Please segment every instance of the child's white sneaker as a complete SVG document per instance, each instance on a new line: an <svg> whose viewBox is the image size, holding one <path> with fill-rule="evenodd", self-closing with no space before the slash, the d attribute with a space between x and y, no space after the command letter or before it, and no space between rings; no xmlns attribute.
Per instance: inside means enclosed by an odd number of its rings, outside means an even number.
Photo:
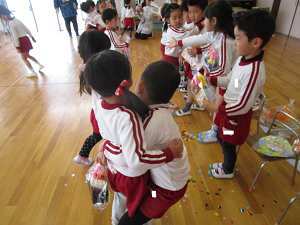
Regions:
<svg viewBox="0 0 300 225"><path fill-rule="evenodd" d="M216 168L218 169L213 169L208 171L208 174L212 177L219 179L232 179L234 177L234 173L226 174L223 169L224 168Z"/></svg>
<svg viewBox="0 0 300 225"><path fill-rule="evenodd" d="M38 64L39 66L39 71L40 71L45 67L41 64Z"/></svg>
<svg viewBox="0 0 300 225"><path fill-rule="evenodd" d="M187 87L182 87L184 88L180 88L179 91L180 92L188 92Z"/></svg>
<svg viewBox="0 0 300 225"><path fill-rule="evenodd" d="M186 83L185 85L182 81L178 86L178 88L182 88L186 86Z"/></svg>
<svg viewBox="0 0 300 225"><path fill-rule="evenodd" d="M183 111L183 109L181 109L173 113L174 116L179 117L190 115L191 115L191 111L190 110L186 112Z"/></svg>
<svg viewBox="0 0 300 225"><path fill-rule="evenodd" d="M199 136L198 140L202 143L211 143L216 142L218 141L216 136L216 132L210 130L210 132L208 134L204 135L199 134Z"/></svg>
<svg viewBox="0 0 300 225"><path fill-rule="evenodd" d="M193 110L205 111L205 106L200 107L198 104L193 104L191 107L192 111Z"/></svg>
<svg viewBox="0 0 300 225"><path fill-rule="evenodd" d="M209 168L214 169L223 168L223 163L212 163L214 164L210 164L209 167Z"/></svg>
<svg viewBox="0 0 300 225"><path fill-rule="evenodd" d="M26 76L27 78L36 77L37 77L37 73L33 70L28 74Z"/></svg>
<svg viewBox="0 0 300 225"><path fill-rule="evenodd" d="M91 166L94 162L94 160L92 158L82 159L77 155L73 160L74 162L78 164L82 164L86 166Z"/></svg>

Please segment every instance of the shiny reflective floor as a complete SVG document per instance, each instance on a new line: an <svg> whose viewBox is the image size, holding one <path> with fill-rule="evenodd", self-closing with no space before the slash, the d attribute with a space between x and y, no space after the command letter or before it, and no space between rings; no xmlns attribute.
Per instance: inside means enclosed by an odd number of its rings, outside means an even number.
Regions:
<svg viewBox="0 0 300 225"><path fill-rule="evenodd" d="M78 81L80 58L77 52L77 38L69 39L67 32L44 32L35 35L37 42L31 52L45 67L36 78L26 78L27 70L19 55L11 43L1 47L0 54L0 178L0 224L60 225L64 224L97 224L110 225L111 205L102 212L93 209L88 191L84 184L85 176L88 167L74 163L73 160L85 140L93 131L89 120L91 105L91 99L89 95L78 96ZM195 140L184 141L189 153L189 160L191 167L191 179L197 182L189 184L186 197L169 209L161 219L155 220L155 225L217 225L222 224L251 225L274 224L289 201L300 189L300 174L297 173L294 187L289 185L292 175L293 167L286 161L270 163L263 170L252 193L248 191L262 161L248 146L243 145L238 156L234 180L220 180L212 179L208 176L209 164L222 161L223 157L219 143L202 144ZM276 97L268 106L287 104L290 98L295 99L295 109L300 114L300 78L300 40L276 34L266 47L264 58L267 70L267 79L264 89L267 99ZM146 66L150 63L161 59L160 45L161 31L154 31L154 37L145 41L133 40L130 46L130 60L132 64L134 84L138 80ZM180 130L195 134L210 129L212 117L208 111L202 112L194 111L191 116L175 118ZM300 222L299 205L296 201L291 207L281 224L296 225ZM181 97L185 94L176 92L172 100L182 108L186 102ZM252 122L251 133L256 133L256 122ZM92 157L96 157L97 147L90 152Z"/></svg>

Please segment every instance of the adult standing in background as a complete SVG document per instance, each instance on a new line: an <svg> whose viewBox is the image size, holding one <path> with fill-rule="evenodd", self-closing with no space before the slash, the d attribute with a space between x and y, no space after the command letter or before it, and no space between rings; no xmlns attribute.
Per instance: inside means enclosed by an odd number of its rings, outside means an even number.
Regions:
<svg viewBox="0 0 300 225"><path fill-rule="evenodd" d="M72 37L70 22L72 22L74 30L75 30L76 34L76 36L79 36L78 30L77 17L76 19L77 14L77 10L78 6L77 0L54 0L54 6L58 14L60 8L63 17L65 21L66 28L69 34L70 38Z"/></svg>

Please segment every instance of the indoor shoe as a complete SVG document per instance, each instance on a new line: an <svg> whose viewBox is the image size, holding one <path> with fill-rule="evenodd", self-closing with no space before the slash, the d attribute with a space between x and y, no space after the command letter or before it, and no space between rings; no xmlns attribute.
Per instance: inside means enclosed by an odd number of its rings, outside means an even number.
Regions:
<svg viewBox="0 0 300 225"><path fill-rule="evenodd" d="M223 169L224 168L220 168L216 169L213 169L208 171L208 173L211 177L219 179L232 179L234 177L234 173L226 174Z"/></svg>
<svg viewBox="0 0 300 225"><path fill-rule="evenodd" d="M193 110L205 111L205 106L200 107L198 104L193 104L191 107L192 111Z"/></svg>
<svg viewBox="0 0 300 225"><path fill-rule="evenodd" d="M94 162L95 161L91 158L88 158L84 160L85 159L81 159L78 155L73 159L74 162L78 164L82 164L86 166L91 166Z"/></svg>
<svg viewBox="0 0 300 225"><path fill-rule="evenodd" d="M191 111L190 110L186 112L183 111L183 109L181 109L173 113L174 116L179 117L190 115L191 115Z"/></svg>
<svg viewBox="0 0 300 225"><path fill-rule="evenodd" d="M28 75L26 75L27 78L36 77L37 77L37 73L35 71L31 71Z"/></svg>
<svg viewBox="0 0 300 225"><path fill-rule="evenodd" d="M209 168L214 169L223 168L223 163L212 163L214 164L210 164L209 167Z"/></svg>
<svg viewBox="0 0 300 225"><path fill-rule="evenodd" d="M218 139L211 134L214 132L211 132L207 135L199 135L199 136L198 140L202 143L211 143L219 141L217 140Z"/></svg>
<svg viewBox="0 0 300 225"><path fill-rule="evenodd" d="M213 130L207 130L209 131L201 132L199 133L199 137L203 136L210 135L210 132Z"/></svg>
<svg viewBox="0 0 300 225"><path fill-rule="evenodd" d="M174 109L180 108L177 106L179 105L177 105L173 103L169 102L169 106L167 107Z"/></svg>
<svg viewBox="0 0 300 225"><path fill-rule="evenodd" d="M188 92L187 87L183 87L185 88L181 88L180 87L179 92Z"/></svg>
<svg viewBox="0 0 300 225"><path fill-rule="evenodd" d="M178 86L178 88L183 88L187 85L186 84L185 85L182 81Z"/></svg>
<svg viewBox="0 0 300 225"><path fill-rule="evenodd" d="M39 71L43 69L45 67L43 65L39 64Z"/></svg>
<svg viewBox="0 0 300 225"><path fill-rule="evenodd" d="M187 100L188 94L187 92L183 97L184 100Z"/></svg>

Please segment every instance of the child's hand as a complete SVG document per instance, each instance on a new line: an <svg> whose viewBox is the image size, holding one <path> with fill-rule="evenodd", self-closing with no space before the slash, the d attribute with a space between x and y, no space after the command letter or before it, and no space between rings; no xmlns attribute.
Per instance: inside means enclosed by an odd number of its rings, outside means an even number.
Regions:
<svg viewBox="0 0 300 225"><path fill-rule="evenodd" d="M203 102L206 108L211 111L216 112L218 112L218 107L214 101L208 101L205 99L204 98Z"/></svg>
<svg viewBox="0 0 300 225"><path fill-rule="evenodd" d="M20 49L17 49L18 54L19 53L22 53Z"/></svg>
<svg viewBox="0 0 300 225"><path fill-rule="evenodd" d="M173 41L167 43L170 44L165 46L169 49L171 49L178 46L178 41L173 37L172 36Z"/></svg>
<svg viewBox="0 0 300 225"><path fill-rule="evenodd" d="M182 156L183 148L183 144L181 139L177 138L173 140L173 142L168 146L172 151L174 160L176 158L181 158Z"/></svg>
<svg viewBox="0 0 300 225"><path fill-rule="evenodd" d="M206 66L204 66L204 74L203 74L204 76L205 78L208 72Z"/></svg>
<svg viewBox="0 0 300 225"><path fill-rule="evenodd" d="M36 42L35 38L33 38L32 36L32 40L35 44Z"/></svg>
<svg viewBox="0 0 300 225"><path fill-rule="evenodd" d="M59 13L59 8L56 8L56 12Z"/></svg>
<svg viewBox="0 0 300 225"><path fill-rule="evenodd" d="M98 30L102 30L104 28L100 25L98 25Z"/></svg>
<svg viewBox="0 0 300 225"><path fill-rule="evenodd" d="M107 166L107 159L104 154L103 147L103 146L105 142L105 139L104 142L103 140L99 146L99 151L97 156L96 157L95 162L96 162L103 166Z"/></svg>
<svg viewBox="0 0 300 225"><path fill-rule="evenodd" d="M188 49L188 55L192 57L195 57L197 54L197 48L195 47L190 48L192 49Z"/></svg>

